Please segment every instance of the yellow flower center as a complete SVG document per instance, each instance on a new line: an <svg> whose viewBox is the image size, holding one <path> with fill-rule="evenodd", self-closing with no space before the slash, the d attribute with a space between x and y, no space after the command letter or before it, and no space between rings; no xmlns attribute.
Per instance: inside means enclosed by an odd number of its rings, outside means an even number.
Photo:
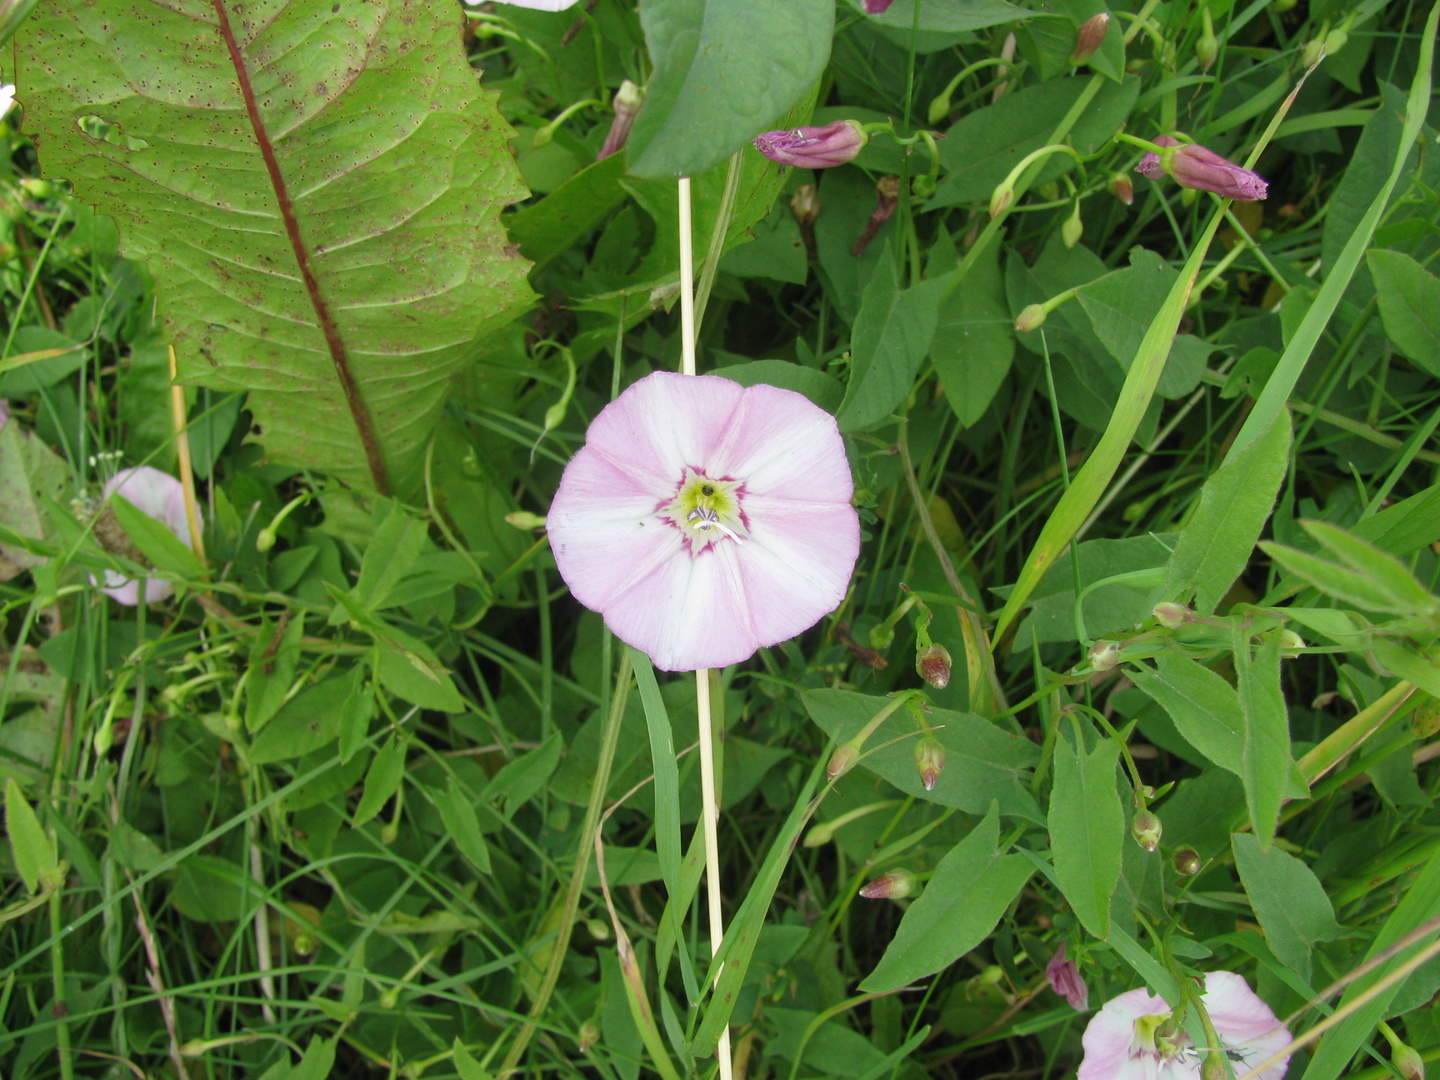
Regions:
<svg viewBox="0 0 1440 1080"><path fill-rule="evenodd" d="M699 551L726 536L740 544L746 533L741 515L739 493L741 481L712 479L692 469L687 469L686 477L675 499L662 512L691 540L692 550Z"/></svg>

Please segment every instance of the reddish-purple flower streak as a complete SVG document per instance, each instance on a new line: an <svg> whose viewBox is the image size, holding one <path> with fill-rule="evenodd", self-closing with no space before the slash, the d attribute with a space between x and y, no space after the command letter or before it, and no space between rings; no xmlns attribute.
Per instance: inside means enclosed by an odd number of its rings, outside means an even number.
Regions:
<svg viewBox="0 0 1440 1080"><path fill-rule="evenodd" d="M864 9L867 14L873 15L884 14L895 0L864 0Z"/></svg>
<svg viewBox="0 0 1440 1080"><path fill-rule="evenodd" d="M762 133L753 140L754 147L766 157L781 164L801 168L824 168L847 163L855 158L868 140L868 136L857 122L846 120L840 120L821 127L803 127Z"/></svg>

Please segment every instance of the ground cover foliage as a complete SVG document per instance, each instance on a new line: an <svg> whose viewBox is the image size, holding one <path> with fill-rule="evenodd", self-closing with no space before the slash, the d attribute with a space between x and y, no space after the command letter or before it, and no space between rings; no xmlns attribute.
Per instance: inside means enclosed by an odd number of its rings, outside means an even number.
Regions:
<svg viewBox="0 0 1440 1080"><path fill-rule="evenodd" d="M850 1L593 0L560 13L394 0L150 4L42 0L6 12L3 70L20 103L5 117L0 269L6 320L0 398L0 759L7 827L0 920L0 1069L6 1076L413 1077L709 1075L727 1022L741 1077L1067 1076L1077 1070L1088 1011L1137 986L1163 995L1202 1048L1196 974L1239 972L1297 1035L1340 1015L1290 1062L1291 1077L1408 1075L1398 1043L1440 1058L1440 961L1402 970L1435 938L1440 896L1436 771L1440 410L1440 166L1430 112L1435 12L1412 0L1171 0L1115 7L1090 58L1073 57L1102 0L899 0L877 15ZM728 935L715 991L703 911L694 681L655 671L570 598L546 546L543 519L563 468L599 409L640 376L680 365L678 175L693 176L701 371L797 390L837 417L854 471L864 546L846 602L811 631L712 676L722 772L720 847ZM1133 172L1149 139L1178 131L1266 177L1268 199L1237 204ZM100 487L121 468L181 469L172 383L181 388L203 551ZM880 126L851 163L787 170L748 145L758 132L846 118ZM624 151L598 159L624 79L647 95ZM170 581L173 597L125 607L94 584L108 572ZM1053 992L1045 970L1062 945L1090 991L1087 1013ZM914 661L927 636L954 657L947 686L922 683ZM853 768L831 780L830 755L888 708Z"/></svg>

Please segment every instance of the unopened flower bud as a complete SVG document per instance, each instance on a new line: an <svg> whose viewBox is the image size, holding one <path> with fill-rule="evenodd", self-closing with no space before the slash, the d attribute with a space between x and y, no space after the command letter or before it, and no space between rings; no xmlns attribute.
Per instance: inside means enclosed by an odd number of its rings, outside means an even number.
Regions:
<svg viewBox="0 0 1440 1080"><path fill-rule="evenodd" d="M1107 186L1112 195L1126 205L1132 205L1134 201L1134 192L1133 185L1128 176L1122 173L1116 173L1111 176Z"/></svg>
<svg viewBox="0 0 1440 1080"><path fill-rule="evenodd" d="M847 163L855 158L869 139L860 123L850 120L839 120L823 127L805 127L767 132L755 137L752 144L766 157L780 164L803 168L825 168Z"/></svg>
<svg viewBox="0 0 1440 1080"><path fill-rule="evenodd" d="M812 225L820 213L820 203L815 185L811 184L804 184L797 188L791 198L790 208L802 230Z"/></svg>
<svg viewBox="0 0 1440 1080"><path fill-rule="evenodd" d="M1196 57L1202 71L1208 71L1214 64L1218 56L1219 45L1218 40L1209 26L1207 17L1206 32L1199 38L1196 44Z"/></svg>
<svg viewBox="0 0 1440 1080"><path fill-rule="evenodd" d="M1101 12L1087 19L1079 28L1076 45L1069 60L1072 65L1077 66L1087 63L1099 49L1105 38L1110 18L1109 13Z"/></svg>
<svg viewBox="0 0 1440 1080"><path fill-rule="evenodd" d="M1081 218L1078 199L1074 205L1072 213L1062 225L1061 235L1065 246L1070 249L1077 245L1083 234L1083 222Z"/></svg>
<svg viewBox="0 0 1440 1080"><path fill-rule="evenodd" d="M997 186L992 195L989 205L989 213L992 218L996 217L1008 208L1013 201L1015 194L1013 187L1007 182Z"/></svg>
<svg viewBox="0 0 1440 1080"><path fill-rule="evenodd" d="M527 531L544 528L547 520L542 516L526 511L517 511L505 515L504 520L513 527Z"/></svg>
<svg viewBox="0 0 1440 1080"><path fill-rule="evenodd" d="M1256 173L1231 162L1210 150L1194 144L1182 144L1167 135L1154 140L1157 145L1165 148L1164 156L1151 152L1146 155L1135 169L1153 180L1166 173L1184 188L1198 191L1202 190L1239 201L1260 201L1267 197L1268 183Z"/></svg>
<svg viewBox="0 0 1440 1080"><path fill-rule="evenodd" d="M933 195L937 187L936 176L926 173L914 177L911 182L911 193L920 198L927 198Z"/></svg>
<svg viewBox="0 0 1440 1080"><path fill-rule="evenodd" d="M1121 647L1118 642L1106 640L1096 642L1090 649L1088 655L1092 669L1097 672L1105 672L1113 669L1119 662Z"/></svg>
<svg viewBox="0 0 1440 1080"><path fill-rule="evenodd" d="M1162 824L1156 815L1146 809L1136 812L1132 820L1132 834L1136 841L1145 851L1153 853L1157 850L1162 833Z"/></svg>
<svg viewBox="0 0 1440 1080"><path fill-rule="evenodd" d="M1302 51L1302 66L1308 69L1318 64L1324 55L1325 38L1315 38L1306 42Z"/></svg>
<svg viewBox="0 0 1440 1080"><path fill-rule="evenodd" d="M1018 316L1014 325L1017 332L1028 332L1039 328L1046 322L1047 312L1041 304L1034 303L1027 306Z"/></svg>
<svg viewBox="0 0 1440 1080"><path fill-rule="evenodd" d="M93 747L97 757L103 757L108 754L114 743L114 734L112 724L108 718L96 732L93 737Z"/></svg>
<svg viewBox="0 0 1440 1080"><path fill-rule="evenodd" d="M952 658L948 650L941 644L933 644L926 648L918 651L916 665L917 674L930 686L935 689L944 689L950 681L952 666Z"/></svg>
<svg viewBox="0 0 1440 1080"><path fill-rule="evenodd" d="M257 551L262 553L267 552L272 549L277 541L277 534L275 530L267 527L260 530L256 539L256 547Z"/></svg>
<svg viewBox="0 0 1440 1080"><path fill-rule="evenodd" d="M586 925L591 938L597 941L605 941L609 939L611 935L610 927L604 920L598 919L588 919Z"/></svg>
<svg viewBox="0 0 1440 1080"><path fill-rule="evenodd" d="M1286 629L1281 631L1280 644L1282 655L1292 658L1299 650L1306 648L1306 643L1299 634L1291 630Z"/></svg>
<svg viewBox="0 0 1440 1080"><path fill-rule="evenodd" d="M1065 998L1075 1010L1082 1012L1088 1010L1088 987L1080 975L1074 962L1067 959L1067 944L1063 941L1046 968L1046 976L1052 991Z"/></svg>
<svg viewBox="0 0 1440 1080"><path fill-rule="evenodd" d="M596 160L607 157L616 152L624 146L633 123L643 101L643 90L627 78L622 83L613 100L614 115L611 126Z"/></svg>
<svg viewBox="0 0 1440 1080"><path fill-rule="evenodd" d="M894 0L864 0L864 9L867 14L874 15L883 14L893 4Z"/></svg>
<svg viewBox="0 0 1440 1080"><path fill-rule="evenodd" d="M859 895L867 899L901 899L910 895L913 891L915 884L914 874L902 869L890 871L871 881L859 890Z"/></svg>
<svg viewBox="0 0 1440 1080"><path fill-rule="evenodd" d="M1175 629L1190 622L1194 616L1194 612L1183 605L1172 602L1161 602L1152 608L1152 614L1160 625L1169 629Z"/></svg>
<svg viewBox="0 0 1440 1080"><path fill-rule="evenodd" d="M1423 1059L1417 1050L1405 1043L1397 1043L1392 1046L1392 1064L1405 1080L1425 1080L1426 1073Z"/></svg>
<svg viewBox="0 0 1440 1080"><path fill-rule="evenodd" d="M895 637L895 631L893 626L886 623L881 623L871 629L869 636L870 647L878 651L883 651L891 645Z"/></svg>
<svg viewBox="0 0 1440 1080"><path fill-rule="evenodd" d="M852 742L838 746L831 756L827 766L827 774L829 779L834 780L848 772L858 760L860 755L860 748Z"/></svg>
<svg viewBox="0 0 1440 1080"><path fill-rule="evenodd" d="M1193 876L1202 868L1203 862L1199 854L1193 848L1186 846L1175 850L1172 860L1172 864L1176 872L1183 876Z"/></svg>
<svg viewBox="0 0 1440 1080"><path fill-rule="evenodd" d="M580 1053L587 1053L599 1040L601 1036L599 1025L593 1019L582 1022L577 1033L577 1047Z"/></svg>
<svg viewBox="0 0 1440 1080"><path fill-rule="evenodd" d="M1331 31L1325 39L1325 52L1327 56L1337 54L1348 42L1348 33L1345 27L1341 26Z"/></svg>
<svg viewBox="0 0 1440 1080"><path fill-rule="evenodd" d="M926 791L933 791L946 762L946 753L944 747L934 735L925 735L917 744L915 750L915 760L922 784Z"/></svg>
<svg viewBox="0 0 1440 1080"><path fill-rule="evenodd" d="M1207 1052L1200 1072L1201 1080L1233 1080L1234 1074L1224 1051L1214 1050Z"/></svg>

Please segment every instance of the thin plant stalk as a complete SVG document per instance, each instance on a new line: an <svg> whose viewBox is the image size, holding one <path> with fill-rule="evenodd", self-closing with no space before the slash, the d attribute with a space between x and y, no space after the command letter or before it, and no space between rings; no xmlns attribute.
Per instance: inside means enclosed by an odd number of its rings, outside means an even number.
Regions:
<svg viewBox="0 0 1440 1080"><path fill-rule="evenodd" d="M705 840L709 933L713 957L720 949L724 937L723 916L721 905L718 842L718 803L716 791L714 754L708 669L696 670L697 713L702 791L702 818ZM693 247L690 179L682 176L678 182L682 352L682 374L696 376L696 339ZM728 1025L721 1033L717 1046L720 1080L731 1080L732 1066ZM717 981L721 968L714 974Z"/></svg>
<svg viewBox="0 0 1440 1080"><path fill-rule="evenodd" d="M202 565L206 565L206 559L195 491L194 475L189 443L183 388L177 383L177 359L173 345L169 349L169 366L171 381L171 398L180 476L183 491L186 514L193 550Z"/></svg>

